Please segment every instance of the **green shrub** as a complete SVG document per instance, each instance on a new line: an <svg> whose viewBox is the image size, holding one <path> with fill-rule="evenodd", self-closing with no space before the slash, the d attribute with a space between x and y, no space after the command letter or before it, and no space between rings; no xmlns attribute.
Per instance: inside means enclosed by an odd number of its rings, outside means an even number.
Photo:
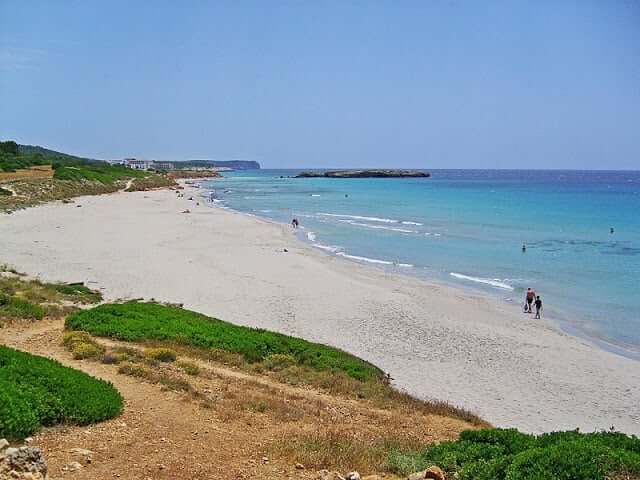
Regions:
<svg viewBox="0 0 640 480"><path fill-rule="evenodd" d="M156 360L162 362L174 362L178 356L174 350L167 348L149 348L144 351L145 358L152 360Z"/></svg>
<svg viewBox="0 0 640 480"><path fill-rule="evenodd" d="M92 343L93 341L92 337L87 332L81 331L72 331L64 334L63 339L63 345L71 350L75 344L80 343Z"/></svg>
<svg viewBox="0 0 640 480"><path fill-rule="evenodd" d="M292 366L296 365L296 359L292 356L288 354L272 354L265 358L263 362L264 366L269 370L276 371L280 371Z"/></svg>
<svg viewBox="0 0 640 480"><path fill-rule="evenodd" d="M4 294L0 294L0 318L16 319L41 320L46 314L46 309L27 300L17 297Z"/></svg>
<svg viewBox="0 0 640 480"><path fill-rule="evenodd" d="M640 439L615 432L583 433L576 431L551 433L538 436L524 434L514 429L487 429L462 432L459 440L443 443L413 452L393 452L388 460L392 471L404 474L419 470L435 464L460 480L536 480L546 478L562 480L603 480L617 474L640 474Z"/></svg>
<svg viewBox="0 0 640 480"><path fill-rule="evenodd" d="M63 366L55 361L0 346L0 438L18 439L23 438L36 431L39 427L63 423L82 425L98 422L119 415L123 406L123 399L110 383L97 379L77 370Z"/></svg>
<svg viewBox="0 0 640 480"><path fill-rule="evenodd" d="M66 284L62 283L60 284L52 284L52 286L55 290L71 300L83 303L96 303L102 300L102 294L87 287L82 283L74 283Z"/></svg>
<svg viewBox="0 0 640 480"><path fill-rule="evenodd" d="M101 356L104 352L104 348L94 343L90 343L76 342L71 349L72 354L74 359L86 359L95 358Z"/></svg>
<svg viewBox="0 0 640 480"><path fill-rule="evenodd" d="M383 374L378 368L356 357L338 349L269 331L238 326L173 306L138 302L134 301L120 304L106 304L72 314L67 318L66 328L84 330L99 336L105 336L127 341L167 341L209 349L218 349L243 355L248 362L259 362L274 354L286 354L295 359L296 364L319 370L341 371L358 380L365 380L381 378Z"/></svg>
<svg viewBox="0 0 640 480"><path fill-rule="evenodd" d="M185 361L180 361L176 363L176 366L183 370L183 371L189 375L193 376L197 376L200 372L200 368L196 365L193 363Z"/></svg>
<svg viewBox="0 0 640 480"><path fill-rule="evenodd" d="M152 372L146 367L142 365L127 363L125 363L118 368L118 373L119 373L139 378L148 378L152 376Z"/></svg>

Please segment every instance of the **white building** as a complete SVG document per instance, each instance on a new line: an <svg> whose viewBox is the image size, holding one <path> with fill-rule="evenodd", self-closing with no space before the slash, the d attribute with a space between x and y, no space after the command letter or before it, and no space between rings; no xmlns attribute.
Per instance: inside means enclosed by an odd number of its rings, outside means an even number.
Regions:
<svg viewBox="0 0 640 480"><path fill-rule="evenodd" d="M170 162L163 162L155 161L153 162L152 163L152 167L158 170L173 170L174 168L174 164Z"/></svg>
<svg viewBox="0 0 640 480"><path fill-rule="evenodd" d="M142 170L146 170L150 169L153 165L153 161L144 160L140 160L133 158L128 158L124 160L124 165L130 168L135 169Z"/></svg>

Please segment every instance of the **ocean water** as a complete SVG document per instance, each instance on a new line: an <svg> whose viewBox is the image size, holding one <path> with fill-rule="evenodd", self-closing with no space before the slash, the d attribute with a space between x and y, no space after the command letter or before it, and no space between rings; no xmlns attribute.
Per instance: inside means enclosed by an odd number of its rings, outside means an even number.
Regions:
<svg viewBox="0 0 640 480"><path fill-rule="evenodd" d="M636 353L640 350L640 172L566 171L433 170L431 179L294 179L297 170L257 170L226 173L224 178L202 185L213 191L218 205L286 223L294 217L299 219L303 238L325 252L408 274L469 288L497 297L521 309L526 288L533 287L543 298L545 311L573 331L617 345Z"/></svg>

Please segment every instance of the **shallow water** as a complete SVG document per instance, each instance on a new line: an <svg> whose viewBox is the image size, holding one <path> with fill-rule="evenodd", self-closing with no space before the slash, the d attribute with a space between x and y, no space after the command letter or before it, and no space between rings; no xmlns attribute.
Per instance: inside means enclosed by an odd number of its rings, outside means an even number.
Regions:
<svg viewBox="0 0 640 480"><path fill-rule="evenodd" d="M327 252L416 275L475 288L519 304L527 287L533 287L543 298L546 312L571 321L571 326L581 332L635 349L640 347L640 296L637 291L640 285L640 172L435 170L431 179L366 179L286 178L298 172L293 170L260 170L226 173L224 179L204 183L215 192L218 204L282 222L297 218L308 241Z"/></svg>

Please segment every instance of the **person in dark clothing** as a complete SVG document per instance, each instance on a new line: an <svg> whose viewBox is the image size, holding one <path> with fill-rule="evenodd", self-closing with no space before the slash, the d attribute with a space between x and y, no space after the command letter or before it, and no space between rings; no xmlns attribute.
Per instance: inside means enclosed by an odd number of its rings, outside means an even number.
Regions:
<svg viewBox="0 0 640 480"><path fill-rule="evenodd" d="M536 313L535 316L536 319L540 319L541 318L540 314L542 309L542 301L540 297L541 296L537 296L535 302Z"/></svg>

